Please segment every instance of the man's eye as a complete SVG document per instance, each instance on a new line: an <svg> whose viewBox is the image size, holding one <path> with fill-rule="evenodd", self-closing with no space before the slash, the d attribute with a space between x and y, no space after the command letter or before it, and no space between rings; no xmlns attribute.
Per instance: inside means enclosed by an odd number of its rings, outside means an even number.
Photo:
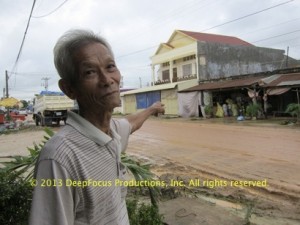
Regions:
<svg viewBox="0 0 300 225"><path fill-rule="evenodd" d="M108 69L112 69L116 68L116 65L112 63L110 65L109 63L107 67Z"/></svg>
<svg viewBox="0 0 300 225"><path fill-rule="evenodd" d="M85 73L85 75L91 75L96 73L96 71L94 70L86 70Z"/></svg>

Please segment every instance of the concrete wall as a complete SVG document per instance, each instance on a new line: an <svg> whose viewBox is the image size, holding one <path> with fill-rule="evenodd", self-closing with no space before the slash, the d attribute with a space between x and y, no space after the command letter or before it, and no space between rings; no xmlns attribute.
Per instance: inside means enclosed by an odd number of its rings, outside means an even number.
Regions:
<svg viewBox="0 0 300 225"><path fill-rule="evenodd" d="M178 113L178 106L177 93L177 89L173 88L175 89L162 90L161 93L161 100L164 105L165 103L165 114L172 115L177 115Z"/></svg>
<svg viewBox="0 0 300 225"><path fill-rule="evenodd" d="M177 88L175 88L171 89L161 90L161 102L165 104L165 114L176 115L178 114L178 109L177 92ZM131 114L142 110L144 109L137 110L136 101L136 94L130 94L122 97L122 109L123 109L122 113L125 114Z"/></svg>
<svg viewBox="0 0 300 225"><path fill-rule="evenodd" d="M122 104L123 110L123 114L131 114L137 112L136 103L136 99L135 94L130 94L132 95L126 95L122 97Z"/></svg>
<svg viewBox="0 0 300 225"><path fill-rule="evenodd" d="M246 46L230 46L221 44L213 43L204 43L198 42L198 51L199 57L205 57L205 64L199 62L199 79L202 80L213 79L232 76L246 74L256 73L266 71L270 71L275 70L280 68L284 62L284 50L271 49L267 48L256 47Z"/></svg>

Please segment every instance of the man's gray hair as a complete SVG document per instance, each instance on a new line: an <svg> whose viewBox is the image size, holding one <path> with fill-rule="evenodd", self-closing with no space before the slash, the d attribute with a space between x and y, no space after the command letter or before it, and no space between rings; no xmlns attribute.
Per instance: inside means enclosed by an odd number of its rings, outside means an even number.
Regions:
<svg viewBox="0 0 300 225"><path fill-rule="evenodd" d="M99 43L105 46L111 53L113 55L112 49L106 40L102 37L89 30L76 29L70 30L63 34L58 40L54 48L54 63L58 73L61 78L72 84L76 83L78 76L76 69L77 68L74 62L74 55L77 50L86 45L92 43Z"/></svg>

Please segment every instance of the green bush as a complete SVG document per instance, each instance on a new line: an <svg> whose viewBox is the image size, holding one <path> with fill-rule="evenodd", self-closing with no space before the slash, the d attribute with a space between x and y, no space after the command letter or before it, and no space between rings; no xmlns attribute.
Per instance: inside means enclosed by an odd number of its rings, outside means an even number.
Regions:
<svg viewBox="0 0 300 225"><path fill-rule="evenodd" d="M205 115L207 116L211 116L213 111L213 109L212 105L206 105L204 108Z"/></svg>
<svg viewBox="0 0 300 225"><path fill-rule="evenodd" d="M163 223L163 217L159 212L158 208L155 206L149 204L141 203L140 205L137 199L127 199L126 201L130 225L162 225Z"/></svg>
<svg viewBox="0 0 300 225"><path fill-rule="evenodd" d="M51 129L45 129L46 135L41 144L34 144L34 148L27 148L29 152L29 156L12 156L9 161L0 163L5 167L0 168L0 207L1 212L0 219L0 224L11 225L23 225L27 224L32 197L32 193L33 189L30 185L30 181L33 177L33 169L38 159L41 150L46 142L55 134ZM138 206L137 203L131 202L128 203L129 207L134 210L127 210L133 213L129 216L131 225L157 225L162 224L161 220L162 218L158 212L157 203L160 192L156 187L149 187L149 195L152 205L146 205L142 204ZM150 172L150 164L143 164L123 153L121 158L122 162L134 176L136 180L152 180L154 175L154 174Z"/></svg>
<svg viewBox="0 0 300 225"><path fill-rule="evenodd" d="M29 183L15 173L11 172L10 173L0 169L0 212L1 210L0 219L0 224L11 225L23 225L28 224L28 219L32 197L32 193L33 189Z"/></svg>
<svg viewBox="0 0 300 225"><path fill-rule="evenodd" d="M285 111L285 112L290 114L291 116L295 116L299 117L300 111L300 104L294 103L292 103L288 105L286 110Z"/></svg>
<svg viewBox="0 0 300 225"><path fill-rule="evenodd" d="M246 115L252 117L256 117L259 111L262 111L262 109L261 105L260 105L256 103L250 103L246 108Z"/></svg>

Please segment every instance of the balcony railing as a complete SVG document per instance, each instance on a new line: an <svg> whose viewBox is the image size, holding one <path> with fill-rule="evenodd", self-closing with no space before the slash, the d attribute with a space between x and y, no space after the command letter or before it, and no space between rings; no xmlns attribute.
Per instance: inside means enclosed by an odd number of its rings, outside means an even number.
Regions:
<svg viewBox="0 0 300 225"><path fill-rule="evenodd" d="M168 79L164 80L159 80L154 83L156 85L158 85L170 83L170 80Z"/></svg>
<svg viewBox="0 0 300 225"><path fill-rule="evenodd" d="M197 79L197 75L196 74L192 74L187 76L182 77L178 77L177 79L177 83L179 81L183 81L188 80Z"/></svg>
<svg viewBox="0 0 300 225"><path fill-rule="evenodd" d="M195 74L191 74L193 75L190 75L182 77L174 77L172 80L172 82L177 82L190 80L195 79L197 79L197 75ZM170 83L170 80L168 79L164 79L166 80L159 80L154 83L154 85L157 85Z"/></svg>

